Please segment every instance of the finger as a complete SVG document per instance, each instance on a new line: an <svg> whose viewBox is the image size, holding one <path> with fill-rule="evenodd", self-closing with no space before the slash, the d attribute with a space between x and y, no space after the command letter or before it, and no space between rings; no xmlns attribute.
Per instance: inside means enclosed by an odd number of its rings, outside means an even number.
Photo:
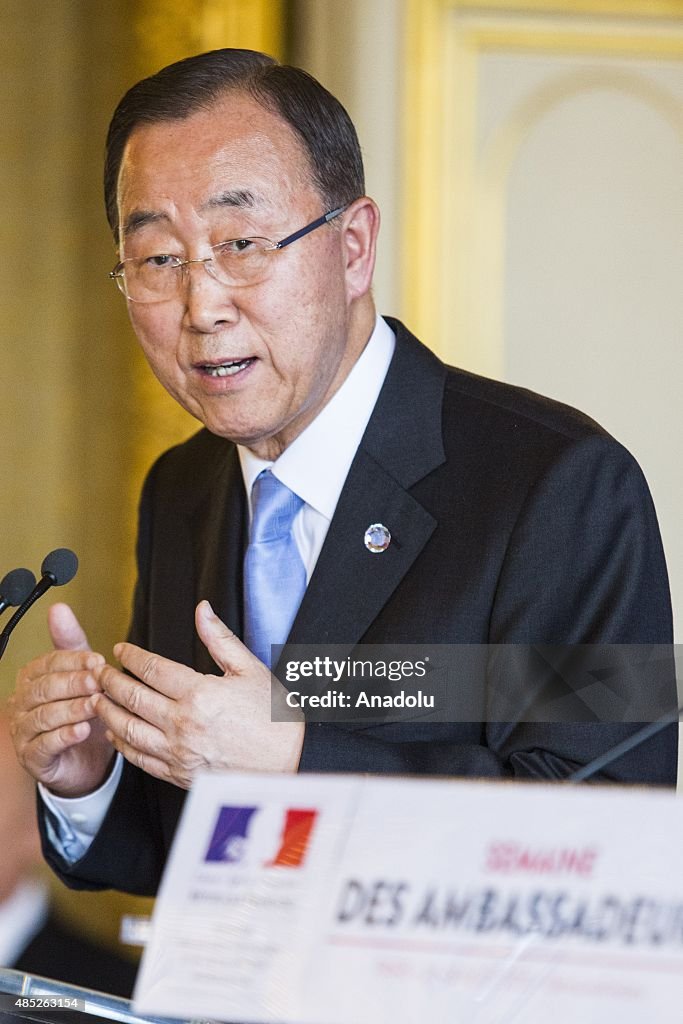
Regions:
<svg viewBox="0 0 683 1024"><path fill-rule="evenodd" d="M106 665L98 673L97 677L102 691L116 703L124 707L137 717L162 729L167 725L176 703L169 698L112 666Z"/></svg>
<svg viewBox="0 0 683 1024"><path fill-rule="evenodd" d="M121 643L114 646L114 654L124 667L137 678L159 693L173 699L180 699L196 681L198 674L186 666L154 654L132 644Z"/></svg>
<svg viewBox="0 0 683 1024"><path fill-rule="evenodd" d="M57 603L48 610L48 625L54 648L62 650L70 650L89 651L90 647L85 633L71 608L66 603Z"/></svg>
<svg viewBox="0 0 683 1024"><path fill-rule="evenodd" d="M47 704L40 704L22 716L18 724L18 734L32 739L39 734L53 731L67 725L71 725L95 718L95 706L91 697L80 697L72 700L65 700Z"/></svg>
<svg viewBox="0 0 683 1024"><path fill-rule="evenodd" d="M93 671L75 670L40 675L35 678L19 674L14 704L17 709L26 712L37 706L90 695L98 691L99 685Z"/></svg>
<svg viewBox="0 0 683 1024"><path fill-rule="evenodd" d="M70 748L82 742L89 737L92 728L89 721L81 721L47 732L41 733L25 746L22 761L26 764L30 763L37 771L54 767L55 758L62 754Z"/></svg>
<svg viewBox="0 0 683 1024"><path fill-rule="evenodd" d="M19 681L25 682L56 673L69 673L81 671L92 671L104 663L104 657L98 653L67 650L54 650L34 659L22 668L18 674Z"/></svg>
<svg viewBox="0 0 683 1024"><path fill-rule="evenodd" d="M159 779L169 782L179 783L172 773L168 764L163 760L138 750L109 731L106 736L118 752L132 764L148 774L152 775Z"/></svg>
<svg viewBox="0 0 683 1024"><path fill-rule="evenodd" d="M209 602L205 600L199 603L196 610L195 617L197 631L200 638L216 663L226 674L238 674L254 667L254 662L258 660L241 641L221 620L214 612Z"/></svg>
<svg viewBox="0 0 683 1024"><path fill-rule="evenodd" d="M128 710L116 704L104 695L98 695L94 700L97 715L112 735L112 742L117 746L117 740L141 753L164 759L168 754L168 743L164 734L160 729L131 714Z"/></svg>

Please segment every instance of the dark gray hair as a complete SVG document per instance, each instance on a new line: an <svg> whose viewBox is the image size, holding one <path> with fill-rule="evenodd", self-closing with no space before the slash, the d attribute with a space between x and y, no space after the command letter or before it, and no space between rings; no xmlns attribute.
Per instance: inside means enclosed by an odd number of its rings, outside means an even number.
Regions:
<svg viewBox="0 0 683 1024"><path fill-rule="evenodd" d="M187 58L170 65L133 86L118 104L109 127L105 153L104 188L107 218L116 238L118 229L117 183L124 150L130 135L138 126L183 119L214 104L226 92L237 90L251 96L266 109L278 115L289 124L303 143L311 165L312 183L319 192L327 211L342 206L365 193L362 157L355 128L342 104L314 78L301 69L281 64L266 54L244 49L219 49Z"/></svg>

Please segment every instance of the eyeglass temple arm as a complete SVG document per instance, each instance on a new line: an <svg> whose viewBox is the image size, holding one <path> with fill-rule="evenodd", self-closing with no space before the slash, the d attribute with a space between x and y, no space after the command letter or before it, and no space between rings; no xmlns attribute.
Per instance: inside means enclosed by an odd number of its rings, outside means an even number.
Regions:
<svg viewBox="0 0 683 1024"><path fill-rule="evenodd" d="M333 219L345 210L349 204L346 204L338 208L327 213L303 228L295 232L279 242L273 247L275 250L283 248Z"/></svg>

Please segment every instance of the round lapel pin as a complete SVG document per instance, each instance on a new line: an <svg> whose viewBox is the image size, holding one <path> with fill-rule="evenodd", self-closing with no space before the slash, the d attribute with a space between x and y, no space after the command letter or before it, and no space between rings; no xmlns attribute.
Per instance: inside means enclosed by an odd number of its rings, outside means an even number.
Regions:
<svg viewBox="0 0 683 1024"><path fill-rule="evenodd" d="M364 542L367 549L372 553L381 553L387 549L391 541L391 535L389 529L381 523L377 523L369 526L365 532L364 537Z"/></svg>

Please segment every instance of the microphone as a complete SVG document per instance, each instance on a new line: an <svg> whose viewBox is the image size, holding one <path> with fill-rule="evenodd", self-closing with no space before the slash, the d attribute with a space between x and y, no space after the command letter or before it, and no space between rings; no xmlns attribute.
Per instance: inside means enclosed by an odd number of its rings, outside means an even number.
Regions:
<svg viewBox="0 0 683 1024"><path fill-rule="evenodd" d="M676 723L680 723L683 712L683 704L675 710L667 713L655 720L643 726L629 737L609 749L568 776L567 781L573 783L584 781L591 778L604 768L625 754L638 747L667 727Z"/></svg>
<svg viewBox="0 0 683 1024"><path fill-rule="evenodd" d="M53 586L61 586L71 581L78 569L78 559L74 552L66 548L60 548L49 553L45 558L41 566L41 578L11 617L0 635L0 660L4 654L11 634L21 619L35 602Z"/></svg>
<svg viewBox="0 0 683 1024"><path fill-rule="evenodd" d="M20 605L27 597L36 583L34 573L24 568L17 568L6 574L0 583L0 614L8 607Z"/></svg>
<svg viewBox="0 0 683 1024"><path fill-rule="evenodd" d="M45 558L41 566L41 577L49 578L51 582L46 586L45 590L53 585L60 586L64 585L72 580L76 574L78 567L78 559L74 552L67 548L59 548L49 553Z"/></svg>

